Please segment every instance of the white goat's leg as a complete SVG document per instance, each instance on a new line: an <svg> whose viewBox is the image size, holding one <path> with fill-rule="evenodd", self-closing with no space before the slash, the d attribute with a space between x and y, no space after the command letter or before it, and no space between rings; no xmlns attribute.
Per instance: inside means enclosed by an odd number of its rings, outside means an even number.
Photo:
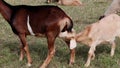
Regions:
<svg viewBox="0 0 120 68"><path fill-rule="evenodd" d="M51 1L52 0L47 0L47 3L50 3Z"/></svg>
<svg viewBox="0 0 120 68"><path fill-rule="evenodd" d="M88 54L87 62L85 63L85 67L88 67L90 65L91 59L94 59L95 57L94 50L95 52L96 45L99 43L95 42L97 43L93 43L90 48Z"/></svg>
<svg viewBox="0 0 120 68"><path fill-rule="evenodd" d="M116 46L115 42L112 42L111 51L111 57L115 56L114 55L115 50Z"/></svg>
<svg viewBox="0 0 120 68"><path fill-rule="evenodd" d="M59 0L58 3L58 4L62 4L61 0Z"/></svg>
<svg viewBox="0 0 120 68"><path fill-rule="evenodd" d="M92 60L96 59L95 58L95 53L93 53Z"/></svg>
<svg viewBox="0 0 120 68"><path fill-rule="evenodd" d="M94 53L94 51L92 47L91 47L88 54L87 62L85 63L85 67L88 67L90 65L91 59Z"/></svg>
<svg viewBox="0 0 120 68"><path fill-rule="evenodd" d="M90 62L92 54L89 53L88 56L86 64L85 62L85 67L88 67L90 64Z"/></svg>

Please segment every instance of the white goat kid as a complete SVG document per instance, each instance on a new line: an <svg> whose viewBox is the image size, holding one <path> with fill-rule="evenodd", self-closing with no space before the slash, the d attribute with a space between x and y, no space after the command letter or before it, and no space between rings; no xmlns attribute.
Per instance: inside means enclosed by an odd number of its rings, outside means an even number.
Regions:
<svg viewBox="0 0 120 68"><path fill-rule="evenodd" d="M115 55L114 54L115 48L116 47L115 42L114 43L116 37L120 37L120 16L119 16L116 14L112 14L108 16L107 16L99 21L90 25L86 27L83 31L76 35L76 40L77 42L81 42L85 44L89 45L90 49L89 49L87 61L85 65L85 67L88 67L90 64L91 59L94 59L95 57L94 51L96 50L96 46L101 43L106 42L110 42L108 43L112 44L111 49L111 56Z"/></svg>

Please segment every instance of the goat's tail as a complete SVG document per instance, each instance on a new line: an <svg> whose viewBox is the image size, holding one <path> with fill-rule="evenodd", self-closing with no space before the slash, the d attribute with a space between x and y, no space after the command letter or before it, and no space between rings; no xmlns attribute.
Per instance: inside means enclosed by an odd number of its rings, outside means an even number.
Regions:
<svg viewBox="0 0 120 68"><path fill-rule="evenodd" d="M73 25L73 21L69 18L68 18L66 19L65 20L65 24L63 29L62 32L66 31L71 32L72 32Z"/></svg>

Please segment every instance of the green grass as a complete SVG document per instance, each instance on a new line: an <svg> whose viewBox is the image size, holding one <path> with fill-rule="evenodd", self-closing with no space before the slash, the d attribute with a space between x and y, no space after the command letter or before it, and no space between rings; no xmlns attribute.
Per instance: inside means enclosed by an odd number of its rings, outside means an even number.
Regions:
<svg viewBox="0 0 120 68"><path fill-rule="evenodd" d="M20 44L18 37L15 35L13 33L9 25L8 24L0 14L0 68L27 68L26 63L27 63L27 59L26 58L22 61L19 61L19 56L20 48L19 50ZM105 11L110 4L112 0L81 0L84 4L85 5L80 7L72 6L64 6L58 5L61 8L71 17L74 23L74 29L77 31L75 32L79 32L84 29L85 26L95 22L98 20L99 16L101 16ZM68 66L69 56L70 56L69 52L69 48L66 45L62 40L58 38L55 43L56 47L56 53L49 65L48 68L84 68L84 65L86 61L89 48L89 47L86 46L82 44L78 43L78 45L76 49L76 55L75 64L71 67ZM110 57L110 46L106 46L109 45L109 44L98 46L96 50L96 55L95 60L91 61L91 65L87 68L120 68L120 45L120 39L117 38L116 41L117 46L114 57ZM27 39L29 46L31 54L32 60L33 58L33 63L31 68L37 68L42 64L45 59L47 55L47 42L45 38L41 38L30 36L28 36ZM9 3L13 5L46 5L45 0L5 0ZM51 3L53 4L48 4L51 5L55 5L57 4Z"/></svg>

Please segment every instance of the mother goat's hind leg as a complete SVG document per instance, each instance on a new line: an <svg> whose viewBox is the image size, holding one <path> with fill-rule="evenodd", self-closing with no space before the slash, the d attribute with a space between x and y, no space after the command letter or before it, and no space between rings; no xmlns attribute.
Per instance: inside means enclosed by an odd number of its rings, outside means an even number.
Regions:
<svg viewBox="0 0 120 68"><path fill-rule="evenodd" d="M24 47L21 43L20 48L20 54L19 61L22 61L24 57L25 52Z"/></svg>
<svg viewBox="0 0 120 68"><path fill-rule="evenodd" d="M32 62L32 61L29 50L26 40L26 38L25 34L19 34L19 37L22 43L22 46L20 54L21 52L20 57L21 61L22 60L24 56L24 52L25 52L27 57L28 63L28 64L26 65L31 66Z"/></svg>

